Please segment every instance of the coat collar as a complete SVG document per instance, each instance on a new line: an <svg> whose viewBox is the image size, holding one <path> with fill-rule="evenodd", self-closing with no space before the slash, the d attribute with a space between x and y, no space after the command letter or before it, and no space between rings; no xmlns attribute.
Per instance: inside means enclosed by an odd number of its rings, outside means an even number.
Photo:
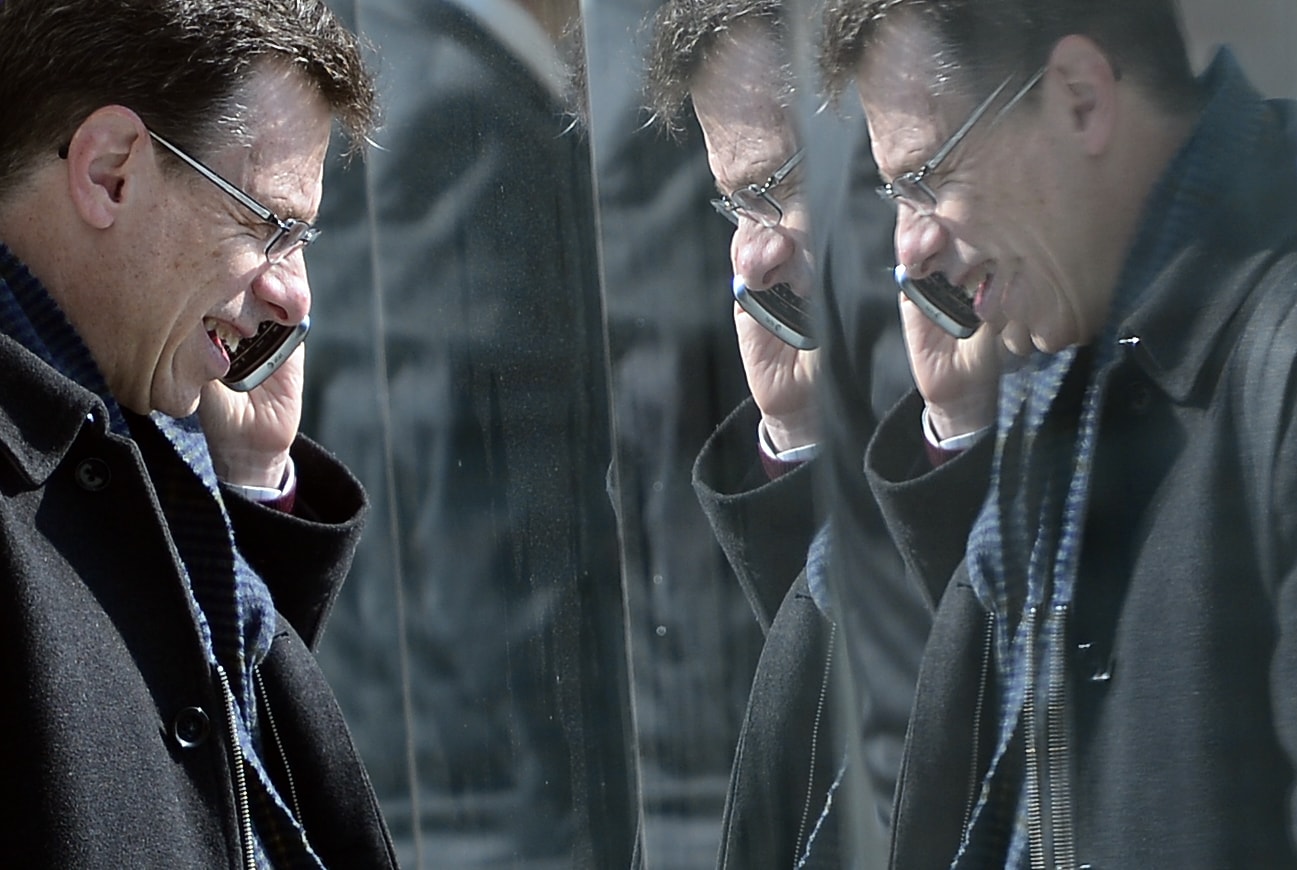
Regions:
<svg viewBox="0 0 1297 870"><path fill-rule="evenodd" d="M1118 324L1115 338L1133 348L1131 356L1154 383L1176 402L1186 401L1203 378L1204 369L1230 333L1259 279L1281 254L1297 246L1297 225L1290 216L1297 197L1297 163L1293 158L1297 134L1297 111L1291 103L1263 101L1245 82L1231 56L1222 51L1207 76L1223 80L1187 148L1169 172L1183 171L1188 150L1197 146L1201 154L1204 139L1214 136L1230 143L1208 151L1218 173L1221 165L1232 168L1222 196L1202 207L1211 219L1194 240L1175 254ZM1239 135L1240 117L1255 124L1253 136Z"/></svg>
<svg viewBox="0 0 1297 870"><path fill-rule="evenodd" d="M1196 247L1184 251L1150 288L1149 301L1135 310L1119 327L1118 340L1130 346L1130 357L1167 396L1179 403L1187 401L1201 382L1206 367L1228 335L1261 277L1283 249L1291 250L1295 240L1291 237L1270 248L1230 256Z"/></svg>
<svg viewBox="0 0 1297 870"><path fill-rule="evenodd" d="M0 368L6 375L0 379L0 459L12 467L29 486L42 486L64 458L83 428L89 426L99 436L108 434L108 409L99 397L59 373L11 338L0 334Z"/></svg>

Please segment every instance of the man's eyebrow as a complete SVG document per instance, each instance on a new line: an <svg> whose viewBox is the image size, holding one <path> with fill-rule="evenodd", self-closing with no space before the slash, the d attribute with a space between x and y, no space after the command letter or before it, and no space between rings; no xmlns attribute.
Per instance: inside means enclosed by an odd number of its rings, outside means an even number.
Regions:
<svg viewBox="0 0 1297 870"><path fill-rule="evenodd" d="M717 191L723 196L729 196L734 191L751 187L760 187L766 184L780 168L786 163L788 158L769 161L769 166L760 172L750 172L744 176L747 180L735 185L728 194L721 186L719 180L714 179ZM801 169L801 164L791 169L779 182L780 189L789 184Z"/></svg>
<svg viewBox="0 0 1297 870"><path fill-rule="evenodd" d="M271 210L275 216L284 221L298 220L313 224L318 217L318 209L315 215L309 215L296 206L291 204L283 197L263 194L258 196L249 191L250 195L265 207Z"/></svg>
<svg viewBox="0 0 1297 870"><path fill-rule="evenodd" d="M760 176L750 171L739 176L741 180L733 185L727 192L722 185L720 179L714 179L714 185L719 194L728 198L735 191L755 186L759 187L764 181L770 177L770 172Z"/></svg>

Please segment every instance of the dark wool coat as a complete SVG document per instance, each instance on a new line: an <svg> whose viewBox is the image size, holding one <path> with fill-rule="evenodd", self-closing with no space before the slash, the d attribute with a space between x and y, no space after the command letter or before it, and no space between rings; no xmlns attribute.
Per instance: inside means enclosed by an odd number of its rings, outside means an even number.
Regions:
<svg viewBox="0 0 1297 870"><path fill-rule="evenodd" d="M103 402L49 368L6 336L0 341L0 577L0 803L0 863L16 867L207 868L240 866L241 854L222 694L207 662L182 584L181 569L137 444L108 431ZM367 503L358 482L319 447L301 437L292 451L299 479L297 516L289 516L225 493L240 549L267 583L280 613L274 644L259 672L267 699L260 720L274 722L309 839L327 865L342 867L394 867L395 857L369 783L327 684L310 651L350 562Z"/></svg>
<svg viewBox="0 0 1297 870"><path fill-rule="evenodd" d="M732 765L723 818L718 868L733 870L795 867L823 810L828 791L842 762L844 742L832 734L832 626L810 595L803 569L816 521L812 500L812 466L804 465L771 482L756 459L756 429L759 415L750 398L731 414L704 447L692 472L695 490L766 637L757 666ZM835 816L830 815L815 837L807 867L837 868L839 844Z"/></svg>
<svg viewBox="0 0 1297 870"><path fill-rule="evenodd" d="M1077 591L1067 624L1066 723L1077 864L1103 870L1114 868L1268 868L1297 866L1293 796L1297 743L1297 446L1292 403L1297 363L1297 219L1297 156L1279 110L1272 110L1270 126L1244 163L1219 168L1232 174L1231 197L1212 204L1211 229L1175 255L1116 333L1125 338L1103 409ZM909 870L950 866L996 730L998 707L987 615L972 592L962 563L964 541L990 475L990 439L945 467L923 474L919 399L913 395L884 420L866 455L867 471L911 572L937 612L919 682L894 814L892 866Z"/></svg>

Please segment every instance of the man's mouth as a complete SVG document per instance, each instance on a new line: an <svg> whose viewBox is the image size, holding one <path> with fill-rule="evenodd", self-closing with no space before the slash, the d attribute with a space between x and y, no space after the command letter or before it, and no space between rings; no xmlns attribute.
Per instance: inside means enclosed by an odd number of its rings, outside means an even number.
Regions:
<svg viewBox="0 0 1297 870"><path fill-rule="evenodd" d="M224 349L227 356L232 358L237 350L242 337L237 331L227 324L212 318L205 318L204 325L210 339Z"/></svg>
<svg viewBox="0 0 1297 870"><path fill-rule="evenodd" d="M994 273L988 273L979 281L974 290L970 293L966 288L965 290L971 297L971 301L975 309L980 309L985 298L988 290L993 281Z"/></svg>

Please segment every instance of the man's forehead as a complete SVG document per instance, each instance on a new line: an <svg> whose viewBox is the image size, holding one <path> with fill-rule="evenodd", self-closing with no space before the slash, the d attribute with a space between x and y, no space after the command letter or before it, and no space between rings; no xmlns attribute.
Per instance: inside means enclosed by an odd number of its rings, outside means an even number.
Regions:
<svg viewBox="0 0 1297 870"><path fill-rule="evenodd" d="M785 104L791 91L786 57L781 44L768 28L755 24L729 29L718 36L692 77L689 88L695 103L700 95L727 99L763 96Z"/></svg>
<svg viewBox="0 0 1297 870"><path fill-rule="evenodd" d="M861 57L856 68L856 85L862 99L868 99L869 92L879 91L916 100L925 95L928 99L950 90L952 84L957 84L960 74L952 65L950 56L930 28L920 23L912 15L886 21Z"/></svg>
<svg viewBox="0 0 1297 870"><path fill-rule="evenodd" d="M937 51L935 42L923 31L906 31L906 37L874 46L862 60L857 70L856 83L859 99L873 135L877 132L905 129L950 134L968 107L962 92L959 71L950 67Z"/></svg>
<svg viewBox="0 0 1297 870"><path fill-rule="evenodd" d="M696 113L708 151L709 162L719 184L744 184L762 180L748 176L761 175L763 179L797 149L798 137L790 113L772 99L737 102L695 105Z"/></svg>
<svg viewBox="0 0 1297 870"><path fill-rule="evenodd" d="M760 50L761 41L738 42L730 40L724 49L711 55L691 83L690 92L695 114L706 133L750 136L754 130L770 134L780 133L791 124L788 107L789 89L783 77L783 71L767 62L768 53Z"/></svg>

